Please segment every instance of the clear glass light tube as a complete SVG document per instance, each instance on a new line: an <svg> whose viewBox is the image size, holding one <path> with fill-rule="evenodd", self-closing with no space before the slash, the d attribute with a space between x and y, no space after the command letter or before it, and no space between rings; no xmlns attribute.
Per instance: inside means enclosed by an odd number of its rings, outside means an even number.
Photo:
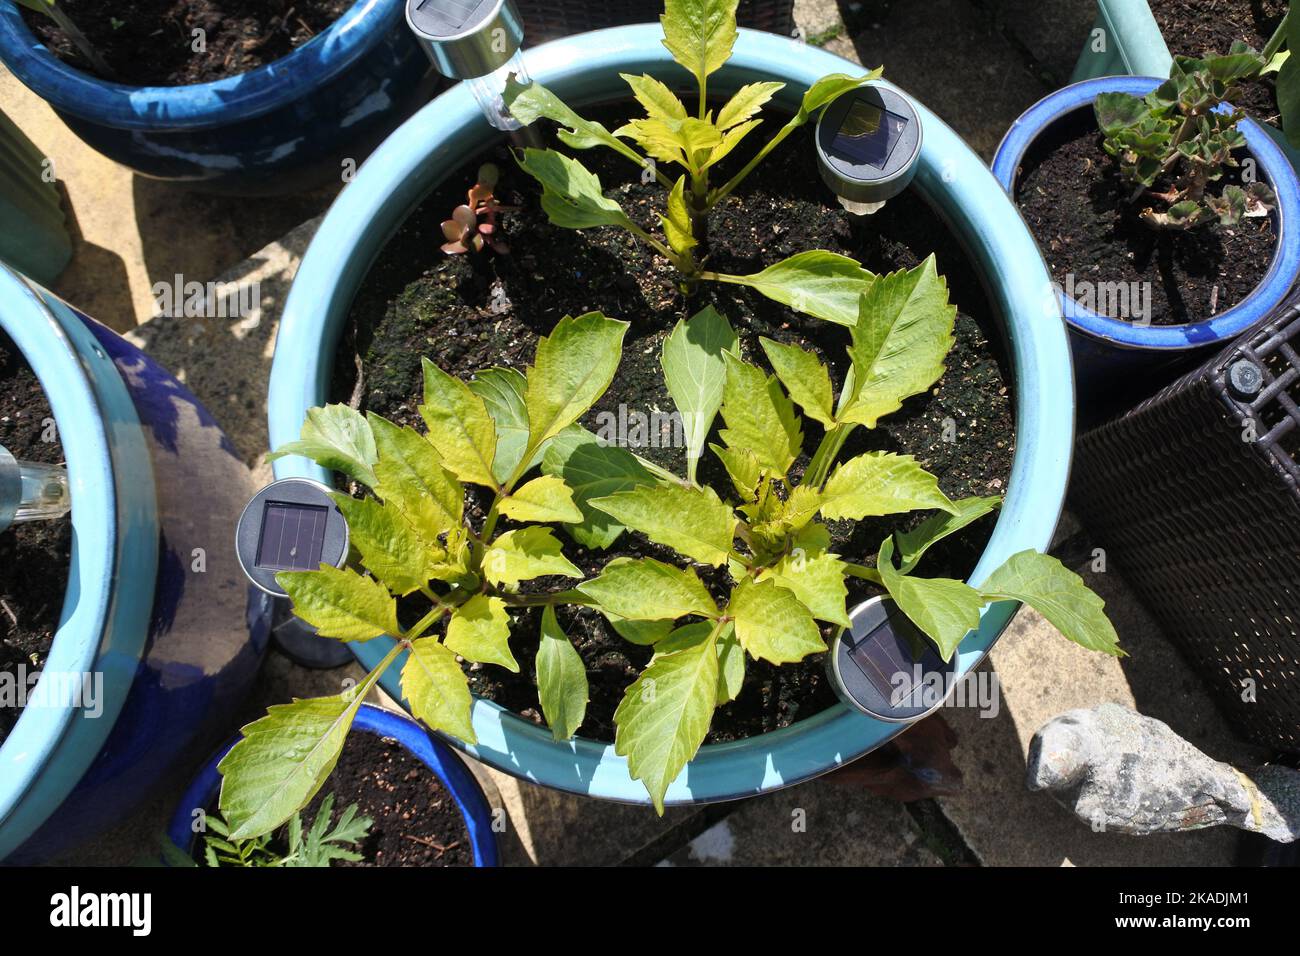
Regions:
<svg viewBox="0 0 1300 956"><path fill-rule="evenodd" d="M505 105L504 96L507 79L514 73L518 82L527 85L530 81L520 51L516 51L513 57L492 73L464 80L488 121L496 128L505 131L512 131L521 128L521 124L511 116Z"/></svg>
<svg viewBox="0 0 1300 956"><path fill-rule="evenodd" d="M17 460L0 446L0 530L5 530L11 523L59 519L69 512L71 504L66 470L62 467Z"/></svg>

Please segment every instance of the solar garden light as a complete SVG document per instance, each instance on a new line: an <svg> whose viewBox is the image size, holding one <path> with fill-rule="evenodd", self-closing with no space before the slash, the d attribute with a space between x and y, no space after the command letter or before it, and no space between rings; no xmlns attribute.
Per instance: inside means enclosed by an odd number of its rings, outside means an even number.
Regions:
<svg viewBox="0 0 1300 956"><path fill-rule="evenodd" d="M842 206L853 215L867 215L877 212L889 199L904 191L915 174L922 141L922 127L919 115L906 97L892 89L874 86L866 86L845 94L832 102L823 112L817 124L815 139L819 170L825 183L837 195Z"/></svg>
<svg viewBox="0 0 1300 956"><path fill-rule="evenodd" d="M955 685L956 655L948 662L943 661L934 645L888 597L877 596L858 606L850 614L851 629L844 630L833 640L826 659L826 669L833 688L844 703L863 714L891 723L911 723L940 708Z"/></svg>
<svg viewBox="0 0 1300 956"><path fill-rule="evenodd" d="M0 445L0 531L4 531L13 523L41 520L52 520L60 518L70 510L70 499L66 471L61 467L16 460L4 447Z"/></svg>
<svg viewBox="0 0 1300 956"><path fill-rule="evenodd" d="M407 22L440 72L450 79L465 81L491 126L507 132L520 131L523 125L510 115L503 98L507 80L512 73L522 85L530 82L520 51L523 35L523 23L511 0L406 0Z"/></svg>

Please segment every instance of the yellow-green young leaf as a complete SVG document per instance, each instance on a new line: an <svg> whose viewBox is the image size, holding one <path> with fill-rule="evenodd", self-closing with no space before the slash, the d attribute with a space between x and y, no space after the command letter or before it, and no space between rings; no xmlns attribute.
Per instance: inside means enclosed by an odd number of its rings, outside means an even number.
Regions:
<svg viewBox="0 0 1300 956"><path fill-rule="evenodd" d="M659 651L636 681L629 686L613 717L616 725L615 752L628 758L629 774L644 783L658 812L663 813L664 792L703 743L715 708L719 668L714 627L708 622L680 629L664 641L673 643L671 652Z"/></svg>
<svg viewBox="0 0 1300 956"><path fill-rule="evenodd" d="M778 664L797 662L812 653L827 650L811 612L790 591L769 580L760 582L747 578L733 591L727 613L733 618L737 637L750 656Z"/></svg>
<svg viewBox="0 0 1300 956"><path fill-rule="evenodd" d="M466 676L452 651L438 642L436 636L416 639L411 645L401 675L401 689L414 717L422 721L431 729L447 733L471 745L477 742L471 719L472 700Z"/></svg>
<svg viewBox="0 0 1300 956"><path fill-rule="evenodd" d="M725 131L741 124L757 114L776 92L784 88L785 84L780 82L760 82L744 85L722 108L719 112L716 123L719 129Z"/></svg>
<svg viewBox="0 0 1300 956"><path fill-rule="evenodd" d="M581 571L563 556L560 543L548 527L532 526L507 532L499 536L488 546L483 558L483 574L491 583L512 588L521 581L548 575L558 575L577 578L583 577Z"/></svg>
<svg viewBox="0 0 1300 956"><path fill-rule="evenodd" d="M678 568L653 559L617 558L606 566L597 577L579 584L576 589L597 602L601 610L616 617L637 621L673 620L689 614L711 617L717 617L717 608L704 585L692 570Z"/></svg>
<svg viewBox="0 0 1300 956"><path fill-rule="evenodd" d="M285 456L297 454L308 458L325 468L340 472L365 485L373 487L376 481L372 466L378 458L373 435L366 419L358 412L344 404L334 404L319 408L309 408L298 441L288 443L267 456L267 461L274 461Z"/></svg>
<svg viewBox="0 0 1300 956"><path fill-rule="evenodd" d="M565 533L587 548L602 549L609 547L625 529L611 516L591 506L590 500L634 488L639 485L652 482L653 478L635 456L624 448L602 445L595 435L575 424L566 429L547 444L543 462L543 472L561 477L573 493L574 501L582 515L582 522L564 524Z"/></svg>
<svg viewBox="0 0 1300 956"><path fill-rule="evenodd" d="M679 123L655 118L636 118L616 130L616 135L632 139L650 156L662 162L687 166L686 143Z"/></svg>
<svg viewBox="0 0 1300 956"><path fill-rule="evenodd" d="M730 507L723 503L711 488L689 488L679 485L646 485L611 496L592 500L593 506L609 514L625 526L641 532L654 541L672 548L689 558L716 567L724 563L733 544L737 519Z"/></svg>
<svg viewBox="0 0 1300 956"><path fill-rule="evenodd" d="M725 281L750 286L764 295L797 311L851 328L859 319L859 299L870 287L876 277L853 259L823 250L811 250L794 255L755 274L747 276L728 276Z"/></svg>
<svg viewBox="0 0 1300 956"><path fill-rule="evenodd" d="M536 448L578 419L607 389L619 364L623 338L629 323L607 318L597 311L575 318L566 317L558 322L550 335L539 339L534 365L528 369L526 399L529 421L529 447Z"/></svg>
<svg viewBox="0 0 1300 956"><path fill-rule="evenodd" d="M1041 614L1068 639L1087 649L1117 656L1127 656L1118 646L1118 636L1104 612L1104 601L1086 586L1082 579L1055 558L1030 549L1015 554L991 574L980 589L985 600L1019 600L1031 606Z"/></svg>
<svg viewBox="0 0 1300 956"><path fill-rule="evenodd" d="M921 579L902 574L893 565L894 547L892 538L887 538L880 547L877 564L883 584L898 606L917 627L935 642L944 661L949 661L966 634L979 625L980 610L987 600L980 592L961 581L953 579Z"/></svg>
<svg viewBox="0 0 1300 956"><path fill-rule="evenodd" d="M799 112L792 122L800 125L808 120L817 111L842 95L880 78L883 72L881 68L876 68L868 73L857 77L852 77L845 74L830 74L819 79L806 91L802 100Z"/></svg>
<svg viewBox="0 0 1300 956"><path fill-rule="evenodd" d="M801 449L803 438L798 419L791 402L782 391L775 377L766 376L760 369L742 361L729 353L724 353L726 368L723 395L722 415L726 426L719 435L728 447L749 450L762 468L783 477Z"/></svg>
<svg viewBox="0 0 1300 956"><path fill-rule="evenodd" d="M376 478L375 493L387 503L397 508L423 540L430 546L437 545L440 535L461 526L464 502L464 489L460 482L442 466L440 454L430 442L409 427L401 428L372 413L369 419L379 453L379 460L374 467Z"/></svg>
<svg viewBox="0 0 1300 956"><path fill-rule="evenodd" d="M726 625L716 644L719 663L719 668L716 703L720 705L733 700L738 696L743 686L745 671L745 653L737 638L731 625Z"/></svg>
<svg viewBox="0 0 1300 956"><path fill-rule="evenodd" d="M472 596L454 611L448 624L444 644L446 648L472 662L498 665L518 674L520 668L509 647L510 621L504 600L479 593Z"/></svg>
<svg viewBox="0 0 1300 956"><path fill-rule="evenodd" d="M902 513L922 509L936 508L951 512L955 506L939 488L936 478L924 470L912 457L883 452L867 452L836 467L822 491L821 513L827 518L860 520L865 517Z"/></svg>
<svg viewBox="0 0 1300 956"><path fill-rule="evenodd" d="M560 477L544 475L530 481L502 500L499 507L501 514L522 521L551 522L581 522L583 515L573 501L573 493Z"/></svg>
<svg viewBox="0 0 1300 956"><path fill-rule="evenodd" d="M682 420L688 466L688 477L693 481L705 441L721 404L726 373L724 353L739 354L738 337L726 319L711 306L707 306L688 320L680 320L664 342L661 361L666 386Z"/></svg>
<svg viewBox="0 0 1300 956"><path fill-rule="evenodd" d="M738 494L747 501L755 499L761 475L760 465L754 453L746 448L730 448L710 443L710 447L722 462Z"/></svg>
<svg viewBox="0 0 1300 956"><path fill-rule="evenodd" d="M362 564L392 592L404 596L426 585L430 578L426 569L432 564L446 560L446 552L441 547L427 545L418 538L412 528L391 503L381 503L373 499L355 499L343 493L332 493L331 497L336 503L348 526L350 543L360 554Z"/></svg>
<svg viewBox="0 0 1300 956"><path fill-rule="evenodd" d="M276 580L292 600L294 614L315 627L319 636L335 638L346 641L365 641L384 634L397 636L400 632L396 614L396 602L385 586L379 582L349 569L339 569L322 564L320 570L303 572L281 571L276 576Z"/></svg>
<svg viewBox="0 0 1300 956"><path fill-rule="evenodd" d="M677 62L696 77L697 81L702 84L707 76L718 69L729 59L737 36L736 19L737 0L665 0L664 11L660 18L664 33L663 43Z"/></svg>
<svg viewBox="0 0 1300 956"><path fill-rule="evenodd" d="M688 168L694 171L700 171L706 164L712 152L722 144L722 137L716 126L711 122L693 117L689 117L679 123L684 153L687 159Z"/></svg>
<svg viewBox="0 0 1300 956"><path fill-rule="evenodd" d="M543 713L555 740L562 741L572 738L583 721L589 697L589 688L585 664L558 623L553 606L548 605L543 612L539 645L536 657L536 669L539 700Z"/></svg>
<svg viewBox="0 0 1300 956"><path fill-rule="evenodd" d="M612 616L606 613L606 617L614 630L622 637L632 643L642 646L648 646L653 645L667 636L675 628L672 620L642 621L633 621Z"/></svg>
<svg viewBox="0 0 1300 956"><path fill-rule="evenodd" d="M599 179L578 162L553 150L526 148L522 159L517 159L521 169L540 183L543 187L542 206L552 224L565 228L578 229L607 225L631 228L632 224L617 201L604 197Z"/></svg>
<svg viewBox="0 0 1300 956"><path fill-rule="evenodd" d="M898 561L900 573L907 574L912 571L928 548L943 538L963 528L998 507L1002 501L999 496L984 497L968 497L952 502L954 511L936 513L908 532L896 532L894 537L898 550Z"/></svg>
<svg viewBox="0 0 1300 956"><path fill-rule="evenodd" d="M630 86L636 99L645 109L649 117L662 120L682 120L688 116L686 107L672 90L663 83L647 74L636 76L620 72L620 77Z"/></svg>
<svg viewBox="0 0 1300 956"><path fill-rule="evenodd" d="M528 442L528 420L525 400L526 380L523 374L513 368L495 367L478 373L468 387L482 398L495 425L497 441L492 470L498 483L504 483L512 476L520 463ZM540 450L528 464L529 468L537 464L541 457Z"/></svg>
<svg viewBox="0 0 1300 956"><path fill-rule="evenodd" d="M782 507L777 520L783 527L790 531L797 531L805 527L815 516L822 506L822 494L808 485L799 485L792 491Z"/></svg>
<svg viewBox="0 0 1300 956"><path fill-rule="evenodd" d="M832 386L827 368L815 355L796 346L781 344L764 337L760 342L776 374L790 396L803 410L804 414L829 428L834 425Z"/></svg>
<svg viewBox="0 0 1300 956"><path fill-rule="evenodd" d="M898 409L905 398L923 392L943 375L945 358L952 345L956 308L949 303L946 279L938 275L933 254L916 268L879 277L861 299L858 319L851 331L852 343L849 351L853 372L852 390L845 391L852 396L842 409L839 419L874 427L880 417Z"/></svg>
<svg viewBox="0 0 1300 956"><path fill-rule="evenodd" d="M844 583L844 564L836 554L821 554L812 558L800 550L784 557L775 565L759 574L758 581L771 579L775 584L790 591L815 618L846 627L851 626L846 609L847 590Z"/></svg>
<svg viewBox="0 0 1300 956"><path fill-rule="evenodd" d="M759 126L762 120L754 119L734 127L725 133L718 144L714 146L709 154L702 164L703 167L708 168L718 163L730 153L750 131Z"/></svg>
<svg viewBox="0 0 1300 956"><path fill-rule="evenodd" d="M223 778L218 804L231 829L231 839L248 839L274 831L310 801L334 769L354 717L377 675L372 674L355 692L320 698L294 699L292 703L272 705L265 716L241 728L242 737L217 765Z"/></svg>
<svg viewBox="0 0 1300 956"><path fill-rule="evenodd" d="M667 214L660 217L670 248L678 254L684 254L697 245L697 241L694 237L689 212L685 198L686 178L684 174L677 181L669 193L667 201Z"/></svg>
<svg viewBox="0 0 1300 956"><path fill-rule="evenodd" d="M443 467L461 480L496 488L492 467L496 446L495 426L482 398L471 390L468 385L448 374L426 358L422 360L424 375L424 403L418 409L429 430L427 439L441 455Z"/></svg>

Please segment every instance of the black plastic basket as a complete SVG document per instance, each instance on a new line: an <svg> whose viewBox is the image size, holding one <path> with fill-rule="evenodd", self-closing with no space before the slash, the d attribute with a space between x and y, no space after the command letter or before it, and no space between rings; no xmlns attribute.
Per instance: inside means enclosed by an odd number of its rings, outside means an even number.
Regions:
<svg viewBox="0 0 1300 956"><path fill-rule="evenodd" d="M519 0L518 7L525 22L525 44L530 46L561 37L602 28L648 22L657 23L663 10L662 0L605 0L601 2L586 0ZM795 0L740 0L737 15L738 25L791 36L794 31L793 8Z"/></svg>
<svg viewBox="0 0 1300 956"><path fill-rule="evenodd" d="M1070 503L1102 547L1198 668L1234 725L1250 740L1288 752L1300 751L1300 457L1300 307L1293 305L1243 335L1229 348L1113 421L1083 434L1077 444Z"/></svg>

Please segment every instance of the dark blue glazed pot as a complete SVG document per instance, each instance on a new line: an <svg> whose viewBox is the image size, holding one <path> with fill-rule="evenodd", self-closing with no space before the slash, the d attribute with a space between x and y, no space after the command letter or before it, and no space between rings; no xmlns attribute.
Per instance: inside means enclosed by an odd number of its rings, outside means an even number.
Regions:
<svg viewBox="0 0 1300 956"><path fill-rule="evenodd" d="M453 751L407 717L369 704L362 704L354 719L352 733L363 732L395 739L433 773L447 789L461 812L471 841L475 867L493 867L499 865L499 849L496 835L492 828L492 809L479 783ZM189 853L197 836L194 825L197 816L216 802L221 784L221 776L216 767L238 740L237 736L220 748L197 774L181 798L169 824L167 834L172 844Z"/></svg>
<svg viewBox="0 0 1300 956"><path fill-rule="evenodd" d="M47 393L64 450L72 499L73 546L61 619L42 676L12 732L0 745L0 859L10 864L43 862L81 843L121 819L190 754L230 732L229 719L254 678L268 639L271 604L245 581L235 556L232 529L251 489L251 475L209 413L185 387L132 344L0 265L0 325L24 355ZM82 674L102 683L94 697L77 700L56 690Z"/></svg>
<svg viewBox="0 0 1300 956"><path fill-rule="evenodd" d="M1059 292L1060 304L1071 333L1070 338L1080 395L1097 401L1106 393L1127 390L1134 382L1180 360L1192 352L1222 346L1282 305L1300 270L1300 189L1294 169L1271 137L1255 122L1246 118L1239 125L1251 154L1255 157L1261 179L1274 189L1279 200L1271 215L1277 240L1275 256L1263 280L1245 299L1213 317L1184 325L1142 326L1096 313ZM1154 77L1102 77L1073 84L1046 96L1017 119L1001 142L993 160L993 173L1012 196L1024 157L1037 139L1056 125L1076 120L1083 110L1091 114L1093 100L1102 92L1122 92L1142 97L1164 82Z"/></svg>
<svg viewBox="0 0 1300 956"><path fill-rule="evenodd" d="M341 178L344 159L362 160L381 139L430 96L435 80L427 57L405 24L403 0L359 0L328 29L281 59L243 74L208 83L173 87L134 87L103 80L68 66L50 53L27 28L15 3L0 4L0 58L21 81L50 104L69 127L92 148L145 176L194 184L206 190L251 195L296 191Z"/></svg>

